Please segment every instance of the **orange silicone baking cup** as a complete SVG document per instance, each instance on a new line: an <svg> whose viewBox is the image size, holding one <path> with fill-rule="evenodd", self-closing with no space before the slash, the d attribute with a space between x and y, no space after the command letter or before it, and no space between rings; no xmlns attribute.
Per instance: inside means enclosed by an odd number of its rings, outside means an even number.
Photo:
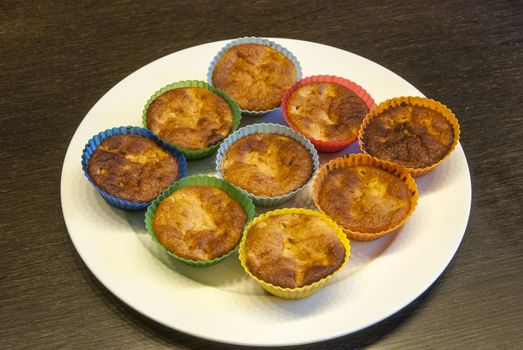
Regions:
<svg viewBox="0 0 523 350"><path fill-rule="evenodd" d="M454 138L451 147L445 156L437 162L429 166L421 168L413 168L402 166L408 170L414 178L427 174L444 161L454 149L459 141L460 133L460 127L457 118L449 108L443 104L435 100L422 97L403 96L390 99L383 102L370 111L364 119L360 128L358 138L359 146L364 153L379 158L379 156L371 153L367 150L365 142L365 131L371 119L379 115L388 109L403 104L407 104L431 109L438 112L449 121L453 129Z"/></svg>
<svg viewBox="0 0 523 350"><path fill-rule="evenodd" d="M323 182L327 174L336 169L353 167L354 166L368 166L377 168L383 170L400 178L406 185L410 194L411 207L409 211L399 223L384 230L379 232L362 232L354 231L340 224L349 239L359 241L368 241L377 239L398 228L405 223L415 210L418 198L418 192L415 180L406 169L393 163L381 160L368 155L360 154L351 154L351 155L333 159L321 167L313 180L312 195L315 206L323 213L328 216L330 215L324 211L319 202L319 192ZM335 222L335 219L331 217Z"/></svg>
<svg viewBox="0 0 523 350"><path fill-rule="evenodd" d="M281 111L286 123L297 132L301 134L311 142L319 152L336 152L346 147L352 143L358 138L358 133L349 139L341 141L327 141L317 140L305 134L296 128L289 120L287 114L287 102L293 92L303 85L313 83L332 83L340 85L350 90L363 101L371 111L376 106L375 102L368 92L361 86L347 79L331 75L315 75L300 80L297 82L286 91L282 100Z"/></svg>
<svg viewBox="0 0 523 350"><path fill-rule="evenodd" d="M266 291L278 297L285 299L301 299L309 296L313 294L323 287L333 276L345 266L349 259L350 253L350 242L347 238L341 227L326 215L311 210L300 208L286 208L270 211L257 217L252 221L248 225L245 229L239 248L239 257L241 265L248 275L261 285ZM294 214L292 213L310 215L319 217L326 222L329 226L333 228L337 236L344 247L346 252L344 260L338 269L329 275L311 284L297 288L284 288L264 281L253 275L249 270L246 264L247 245L246 243L249 230L255 225L270 216L286 214Z"/></svg>

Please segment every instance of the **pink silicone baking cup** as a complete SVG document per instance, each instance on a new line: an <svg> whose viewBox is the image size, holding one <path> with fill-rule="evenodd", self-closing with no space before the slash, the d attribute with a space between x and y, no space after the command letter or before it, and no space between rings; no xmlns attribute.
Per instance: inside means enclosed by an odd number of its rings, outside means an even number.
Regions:
<svg viewBox="0 0 523 350"><path fill-rule="evenodd" d="M327 141L317 140L305 134L296 128L289 120L287 114L287 102L292 93L301 86L310 83L332 83L340 85L348 89L358 96L366 105L371 110L376 106L375 101L365 89L359 85L347 79L331 75L315 75L301 79L297 82L286 91L283 98L281 108L282 114L287 124L293 129L308 139L315 147L320 152L327 152L329 153L339 151L348 146L356 140L358 136L357 132L351 139L340 141Z"/></svg>

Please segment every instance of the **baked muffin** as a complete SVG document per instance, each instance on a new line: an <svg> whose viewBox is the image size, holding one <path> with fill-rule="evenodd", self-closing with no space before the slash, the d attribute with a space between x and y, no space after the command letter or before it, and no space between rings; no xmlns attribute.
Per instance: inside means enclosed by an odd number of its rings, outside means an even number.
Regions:
<svg viewBox="0 0 523 350"><path fill-rule="evenodd" d="M101 142L88 159L87 172L96 186L110 195L129 201L145 203L151 201L180 176L180 167L174 156L165 150L156 142L143 136L128 134L109 136Z"/></svg>
<svg viewBox="0 0 523 350"><path fill-rule="evenodd" d="M220 165L220 169L224 179L235 185L256 196L267 197L280 196L296 190L305 185L312 176L314 166L311 154L307 148L292 137L274 133L253 133L239 138L224 153Z"/></svg>
<svg viewBox="0 0 523 350"><path fill-rule="evenodd" d="M243 111L267 111L279 107L284 93L291 85L299 79L300 73L292 60L288 57L290 53L272 42L263 40L259 42L240 42L229 47L217 58L215 65L211 65L210 80L212 85L223 91L235 101Z"/></svg>
<svg viewBox="0 0 523 350"><path fill-rule="evenodd" d="M148 106L146 113L146 125L151 131L170 143L187 150L201 150L218 143L230 133L233 127L233 111L230 105L224 98L204 87L192 86L174 88L166 91L154 99Z"/></svg>
<svg viewBox="0 0 523 350"><path fill-rule="evenodd" d="M239 249L239 256L241 264L245 271L268 292L281 298L290 299L298 299L307 297L319 290L347 263L350 253L350 243L340 226L323 214L311 210L299 208L286 208L268 212L257 217L246 227Z"/></svg>
<svg viewBox="0 0 523 350"><path fill-rule="evenodd" d="M420 170L429 169L437 164L450 153L455 146L459 136L459 127L453 114L444 106L434 101L416 97L408 97L386 101L382 104L366 118L361 130L360 143L364 152L381 159L393 162L410 169ZM421 175L419 171L414 175Z"/></svg>
<svg viewBox="0 0 523 350"><path fill-rule="evenodd" d="M285 101L282 107L285 118L290 126L309 139L325 142L344 142L351 143L356 139L361 123L366 115L374 104L372 98L359 86L347 80L331 76L314 76L302 80L285 95Z"/></svg>
<svg viewBox="0 0 523 350"><path fill-rule="evenodd" d="M242 205L224 191L216 187L199 185L200 186L190 186L177 189L159 203L152 219L152 227L157 240L169 251L179 257L190 260L210 260L221 257L235 248L239 242L244 226L247 221L247 215Z"/></svg>
<svg viewBox="0 0 523 350"><path fill-rule="evenodd" d="M321 217L299 213L288 213L279 215L271 215L251 226L246 239L246 267L254 276L263 281L284 288L299 288L313 283L332 274L339 269L345 258L346 252L345 248L337 236L334 228Z"/></svg>
<svg viewBox="0 0 523 350"><path fill-rule="evenodd" d="M352 155L348 157L334 159L320 169L313 186L313 198L317 207L344 228L351 239L366 240L378 238L403 224L413 211L417 201L417 188L413 179L407 171L391 163L384 162L365 155Z"/></svg>

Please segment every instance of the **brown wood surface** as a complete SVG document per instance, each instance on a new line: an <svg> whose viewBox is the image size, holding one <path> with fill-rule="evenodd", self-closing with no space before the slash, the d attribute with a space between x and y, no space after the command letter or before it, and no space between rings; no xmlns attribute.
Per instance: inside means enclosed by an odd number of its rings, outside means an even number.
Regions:
<svg viewBox="0 0 523 350"><path fill-rule="evenodd" d="M522 243L523 141L523 3L519 1L308 1L110 1L0 1L0 117L2 129L0 140L0 192L2 197L0 231L0 349L138 349L183 348L219 349L232 347L210 342L165 328L127 307L97 281L80 259L70 240L62 217L59 191L61 166L70 139L85 114L108 89L136 69L166 54L202 43L248 35L295 38L323 43L359 54L391 69L428 95L453 108L462 125L462 142L472 174L473 198L470 220L461 248L445 272L429 290L402 311L380 323L355 334L322 343L299 347L305 349L344 349L365 347L394 349L491 348L523 348L523 247Z"/></svg>

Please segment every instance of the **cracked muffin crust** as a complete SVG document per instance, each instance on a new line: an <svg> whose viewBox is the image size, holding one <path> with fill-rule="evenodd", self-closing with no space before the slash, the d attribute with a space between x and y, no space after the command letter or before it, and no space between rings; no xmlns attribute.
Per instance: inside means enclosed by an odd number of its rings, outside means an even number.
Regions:
<svg viewBox="0 0 523 350"><path fill-rule="evenodd" d="M92 154L88 164L88 172L96 185L104 191L116 197L135 202L148 202L153 200L167 187L179 177L179 168L176 159L170 154L161 148L156 142L141 136L127 134L111 136L103 141Z"/></svg>
<svg viewBox="0 0 523 350"><path fill-rule="evenodd" d="M402 103L387 109L371 118L364 129L362 137L366 150L370 155L411 168L422 168L430 166L440 161L449 153L453 145L455 136L453 126L439 111L426 107Z"/></svg>
<svg viewBox="0 0 523 350"><path fill-rule="evenodd" d="M217 63L212 74L212 85L223 91L235 101L242 110L259 111L269 110L279 107L284 93L297 79L297 71L292 61L277 50L263 44L240 44L231 47L224 53Z"/></svg>
<svg viewBox="0 0 523 350"><path fill-rule="evenodd" d="M241 205L222 190L211 186L189 186L177 190L168 197L161 201L157 208L152 222L155 235L163 246L176 255L191 260L209 260L220 257L230 251L239 243L244 226L247 220L247 215Z"/></svg>
<svg viewBox="0 0 523 350"><path fill-rule="evenodd" d="M218 143L229 134L233 126L233 111L227 102L220 96L204 88L198 87L181 87L166 91L152 102L147 111L147 128L165 140L177 146L190 150L204 149Z"/></svg>
<svg viewBox="0 0 523 350"><path fill-rule="evenodd" d="M251 273L262 281L284 288L299 288L313 283L334 273L342 265L347 253L345 248L336 234L335 230L320 217L299 213L284 213L286 214L271 215L251 227L248 232L246 239L246 266Z"/></svg>
<svg viewBox="0 0 523 350"><path fill-rule="evenodd" d="M326 174L319 188L318 195L318 202L322 211L343 227L356 232L377 233L396 226L408 215L411 209L411 193L403 180L387 171L371 166L358 165L343 168L333 169Z"/></svg>
<svg viewBox="0 0 523 350"><path fill-rule="evenodd" d="M301 133L316 140L325 141L343 141L352 139L356 137L361 123L369 110L365 102L353 92L347 88L341 85L329 82L310 82L300 86L291 93L287 100L286 107L286 115L289 122Z"/></svg>
<svg viewBox="0 0 523 350"><path fill-rule="evenodd" d="M242 137L232 144L225 154L221 164L221 170L224 179L254 195L269 197L283 195L298 189L308 182L313 172L313 159L307 148L293 138L284 135L268 133L258 133Z"/></svg>

